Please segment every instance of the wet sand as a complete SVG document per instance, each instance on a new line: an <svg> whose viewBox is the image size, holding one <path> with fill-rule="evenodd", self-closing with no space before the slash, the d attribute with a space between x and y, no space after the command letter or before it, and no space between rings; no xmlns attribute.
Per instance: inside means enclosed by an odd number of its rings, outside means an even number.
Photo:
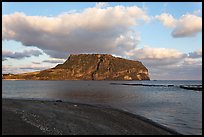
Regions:
<svg viewBox="0 0 204 137"><path fill-rule="evenodd" d="M79 104L67 102L55 101L26 100L8 99L2 99L2 134L5 135L11 134L20 135L41 135L45 134L50 135L166 135L179 134L174 131L149 120L143 117L136 115L123 111L111 108L107 108L99 106L95 106L83 104Z"/></svg>

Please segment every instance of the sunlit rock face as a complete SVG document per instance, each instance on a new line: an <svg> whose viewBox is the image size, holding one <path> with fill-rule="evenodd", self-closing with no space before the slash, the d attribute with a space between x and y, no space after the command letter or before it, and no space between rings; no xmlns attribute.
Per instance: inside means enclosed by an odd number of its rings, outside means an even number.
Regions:
<svg viewBox="0 0 204 137"><path fill-rule="evenodd" d="M109 54L78 54L76 55L70 55L66 61L62 64L58 64L56 67L49 69L37 72L26 73L7 76L3 76L4 79L24 79L45 80L150 80L148 73L148 70L141 62L137 61L129 60L121 58L115 57Z"/></svg>

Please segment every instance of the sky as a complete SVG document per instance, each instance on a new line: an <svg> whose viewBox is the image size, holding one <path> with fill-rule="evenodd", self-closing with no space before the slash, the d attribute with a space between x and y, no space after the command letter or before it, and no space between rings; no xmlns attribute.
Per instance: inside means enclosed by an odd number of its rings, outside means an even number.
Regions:
<svg viewBox="0 0 204 137"><path fill-rule="evenodd" d="M2 73L20 73L37 71L50 68L64 62L70 54L90 54L94 53L103 54L112 54L113 56L140 61L148 68L150 79L155 80L202 80L202 2L111 2L23 2L2 2Z"/></svg>

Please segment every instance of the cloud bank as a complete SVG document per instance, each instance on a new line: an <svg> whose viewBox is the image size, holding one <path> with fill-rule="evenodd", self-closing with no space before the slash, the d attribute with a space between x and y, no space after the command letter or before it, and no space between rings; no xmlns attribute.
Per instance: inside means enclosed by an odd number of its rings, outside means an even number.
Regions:
<svg viewBox="0 0 204 137"><path fill-rule="evenodd" d="M140 23L148 21L150 19L146 13L140 8L136 6L127 7L123 6L119 6L102 8L106 4L97 4L96 7L89 8L85 9L81 12L67 13L59 15L55 17L37 16L27 16L26 14L17 12L13 14L3 15L2 24L2 40L14 40L22 42L23 45L28 46L35 46L41 49L46 53L52 57L61 58L67 58L68 54L81 53L106 53L119 54L129 50L136 47L140 38L136 32L130 28Z"/></svg>
<svg viewBox="0 0 204 137"><path fill-rule="evenodd" d="M2 65L2 73L5 74L11 73L14 74L23 73L37 71L44 70L51 67L51 66L39 64L31 64L27 65L18 66L8 65Z"/></svg>
<svg viewBox="0 0 204 137"><path fill-rule="evenodd" d="M128 52L126 52L126 56L133 60L138 60L140 61L148 68L150 76L153 79L170 79L193 79L200 79L197 77L202 75L202 60L201 58L202 54L202 50L201 48L193 52L187 53L183 53L175 49L165 48L154 48L147 46L146 46L142 48L137 48Z"/></svg>
<svg viewBox="0 0 204 137"><path fill-rule="evenodd" d="M188 57L191 58L202 58L202 48L199 49L193 52L190 52Z"/></svg>
<svg viewBox="0 0 204 137"><path fill-rule="evenodd" d="M162 48L153 48L146 46L143 48L139 48L129 51L131 52L129 52L125 54L131 58L129 59L138 60L142 61L145 65L146 66L151 70L153 70L155 68L166 66L170 67L170 66L178 64L183 61L183 59L187 57L187 54L180 52L174 49Z"/></svg>
<svg viewBox="0 0 204 137"><path fill-rule="evenodd" d="M41 62L50 63L59 64L60 63L64 63L66 61L63 59L47 59L49 60L44 60Z"/></svg>
<svg viewBox="0 0 204 137"><path fill-rule="evenodd" d="M33 56L37 56L42 55L42 52L38 50L32 50L34 49L30 50L25 50L22 52L15 52L4 50L2 52L2 60L7 60L8 58L19 59L20 59Z"/></svg>

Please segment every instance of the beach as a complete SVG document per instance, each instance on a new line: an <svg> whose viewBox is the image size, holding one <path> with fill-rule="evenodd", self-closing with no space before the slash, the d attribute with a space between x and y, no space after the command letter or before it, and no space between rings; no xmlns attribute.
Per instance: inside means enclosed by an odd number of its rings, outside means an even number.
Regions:
<svg viewBox="0 0 204 137"><path fill-rule="evenodd" d="M6 99L2 99L2 134L5 135L13 134L18 135L82 135L166 135L179 134L172 130L158 124L141 116L136 115L120 110L112 108L107 108L100 106L96 106L76 103L66 102L59 100L55 101L37 100Z"/></svg>

